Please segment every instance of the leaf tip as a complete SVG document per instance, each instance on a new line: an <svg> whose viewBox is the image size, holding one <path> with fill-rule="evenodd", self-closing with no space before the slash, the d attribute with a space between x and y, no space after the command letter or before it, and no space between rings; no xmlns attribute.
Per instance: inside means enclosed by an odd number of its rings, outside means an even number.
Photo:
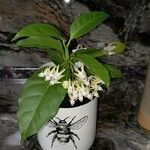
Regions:
<svg viewBox="0 0 150 150"><path fill-rule="evenodd" d="M14 40L18 39L18 36L16 34L12 40L11 38L11 42L16 41Z"/></svg>

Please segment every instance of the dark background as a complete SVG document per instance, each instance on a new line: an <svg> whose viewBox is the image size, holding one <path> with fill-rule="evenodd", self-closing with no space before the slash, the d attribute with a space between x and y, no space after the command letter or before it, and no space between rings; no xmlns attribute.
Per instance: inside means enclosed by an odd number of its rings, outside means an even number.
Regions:
<svg viewBox="0 0 150 150"><path fill-rule="evenodd" d="M77 0L79 1L72 0L68 5L62 0L0 0L0 149L5 150L21 150L28 149L26 150L40 149L36 141L36 136L21 145L17 146L11 146L7 144L7 137L16 131L17 131L16 117L17 103L17 98L19 94L25 78L31 75L32 71L44 63L48 61L47 55L43 50L18 48L10 41L17 31L27 24L35 22L40 22L53 23L61 28L61 29L66 35L68 32L68 28L74 17L84 12L91 10L103 10L110 14L110 18L99 27L94 30L89 34L77 41L81 43L81 44L99 48L105 44L119 40L119 39L126 44L126 48L125 53L102 59L105 63L117 65L121 69L124 74L124 78L115 80L112 81L110 89L101 96L99 101L97 135L95 143L92 150L150 150L150 135L142 130L136 122L136 117L143 91L144 84L150 53L150 4L149 0Z"/></svg>

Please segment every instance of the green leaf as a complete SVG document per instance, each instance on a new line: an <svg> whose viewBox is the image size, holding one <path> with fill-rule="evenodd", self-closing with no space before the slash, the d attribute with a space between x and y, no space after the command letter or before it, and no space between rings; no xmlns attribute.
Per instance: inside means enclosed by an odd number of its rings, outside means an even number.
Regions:
<svg viewBox="0 0 150 150"><path fill-rule="evenodd" d="M122 78L123 76L122 72L116 67L112 65L105 64L105 66L108 70L111 78Z"/></svg>
<svg viewBox="0 0 150 150"><path fill-rule="evenodd" d="M40 128L51 118L56 114L58 110L60 105L64 98L66 93L65 89L60 84L56 84L52 86L49 85L48 82L44 81L44 79L37 76L37 74L35 74L30 78L28 79L25 85L21 95L18 101L19 101L19 108L17 113L17 117L19 126L21 132L22 140L24 140L28 137L32 135L37 133Z"/></svg>
<svg viewBox="0 0 150 150"><path fill-rule="evenodd" d="M124 44L121 42L114 42L113 44L115 47L113 51L116 53L120 53L124 52L125 48L125 44Z"/></svg>
<svg viewBox="0 0 150 150"><path fill-rule="evenodd" d="M31 37L24 39L23 39L19 41L18 41L16 45L19 46L26 47L30 47L45 48L50 48L54 49L59 50L63 53L63 47L61 41L59 40L54 39L54 38L42 36L31 36Z"/></svg>
<svg viewBox="0 0 150 150"><path fill-rule="evenodd" d="M32 24L25 27L16 34L16 35L12 40L12 41L22 37L38 36L45 36L49 37L50 36L58 38L62 38L62 36L59 30L54 26L50 24L38 23L34 24Z"/></svg>
<svg viewBox="0 0 150 150"><path fill-rule="evenodd" d="M62 54L61 56L61 52L60 54L57 50L52 49L48 49L47 51L50 59L52 59L50 60L56 64L56 65L64 63L64 60Z"/></svg>
<svg viewBox="0 0 150 150"><path fill-rule="evenodd" d="M86 49L81 49L77 50L74 54L76 55L77 54L87 54L94 57L100 57L106 55L105 51L102 50L104 49L96 49L92 48L88 48Z"/></svg>
<svg viewBox="0 0 150 150"><path fill-rule="evenodd" d="M100 11L96 11L92 12L88 12L77 17L72 24L70 28L70 39L74 39L75 37L75 39L80 37L94 28L104 21L108 16L108 14L104 12Z"/></svg>
<svg viewBox="0 0 150 150"><path fill-rule="evenodd" d="M85 66L89 69L89 71L95 75L96 75L101 79L104 81L107 86L108 87L110 83L110 79L108 71L104 66L103 64L99 63L96 59L89 55L85 54L79 54L75 56L77 57L76 58L82 62L83 62Z"/></svg>

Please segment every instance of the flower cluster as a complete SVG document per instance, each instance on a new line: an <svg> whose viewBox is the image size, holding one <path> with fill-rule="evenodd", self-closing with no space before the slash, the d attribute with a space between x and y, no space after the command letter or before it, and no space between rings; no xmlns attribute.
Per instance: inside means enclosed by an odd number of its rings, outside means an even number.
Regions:
<svg viewBox="0 0 150 150"><path fill-rule="evenodd" d="M99 89L100 90L102 90L101 84L105 84L104 83L102 80L95 76L90 76L88 77L84 69L84 65L80 62L79 62L75 64L74 68L75 72L74 73L76 77L75 76L75 80L71 81L72 80L64 81L63 80L63 84L62 84L65 89L67 89L70 100L71 105L75 105L74 104L76 100L80 100L82 102L84 97L89 99L92 100L96 97L100 96L98 94Z"/></svg>
<svg viewBox="0 0 150 150"><path fill-rule="evenodd" d="M101 91L102 89L101 85L105 83L102 80L95 76L89 75L91 76L87 76L87 75L84 69L84 65L80 62L76 62L74 66L74 73L75 77L74 80L69 79L62 82L59 80L65 75L62 75L65 70L63 70L59 72L59 66L49 67L48 67L42 72L37 76L42 77L46 78L45 79L45 81L49 81L49 84L52 85L59 83L67 90L71 105L75 105L74 104L76 100L80 100L82 102L84 97L89 99L92 100L96 97L98 97L98 91Z"/></svg>
<svg viewBox="0 0 150 150"><path fill-rule="evenodd" d="M45 79L45 81L49 81L49 84L52 85L59 83L62 83L59 81L64 75L61 74L65 71L65 69L59 72L59 64L58 66L50 67L48 67L42 72L37 76L42 77L46 78Z"/></svg>

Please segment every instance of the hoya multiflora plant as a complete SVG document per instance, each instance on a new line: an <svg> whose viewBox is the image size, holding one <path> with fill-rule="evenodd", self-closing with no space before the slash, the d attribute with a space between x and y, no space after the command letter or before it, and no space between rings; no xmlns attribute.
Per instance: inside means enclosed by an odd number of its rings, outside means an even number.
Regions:
<svg viewBox="0 0 150 150"><path fill-rule="evenodd" d="M46 50L50 59L54 64L50 66L39 68L26 82L19 98L19 103L17 115L19 127L21 132L22 140L24 140L28 137L38 132L39 129L51 118L56 114L58 110L60 105L64 99L67 94L72 106L78 100L83 101L83 98L87 98L91 100L98 96L98 91L102 89L101 85L108 87L110 83L110 78L114 78L122 76L121 72L115 67L111 65L102 64L101 62L96 60L96 58L104 56L108 56L123 52L125 47L121 42L117 41L113 43L109 43L108 45L101 49L89 48L85 46L79 46L70 52L69 47L70 43L73 39L77 39L90 31L102 23L108 17L107 13L99 11L89 12L77 17L73 22L70 27L70 32L69 38L62 34L59 29L54 26L50 24L46 24L42 23L32 24L25 27L20 31L16 35L13 40L17 40L16 45L24 47L34 47L41 48Z"/></svg>

